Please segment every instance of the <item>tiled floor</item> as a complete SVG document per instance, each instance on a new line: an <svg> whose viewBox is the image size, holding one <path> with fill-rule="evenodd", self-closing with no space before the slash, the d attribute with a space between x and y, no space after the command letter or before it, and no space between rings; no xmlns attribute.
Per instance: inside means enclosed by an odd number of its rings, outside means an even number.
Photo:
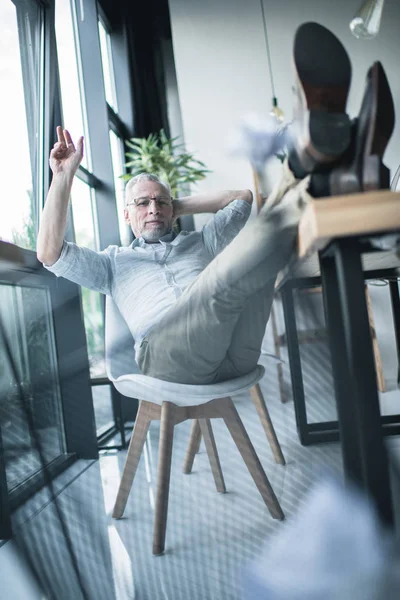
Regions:
<svg viewBox="0 0 400 600"><path fill-rule="evenodd" d="M175 432L165 555L158 557L151 555L158 440L158 422L152 424L123 520L113 521L110 516L126 453L104 452L99 461L80 461L55 481L56 507L45 490L14 515L17 547L55 591L54 600L127 600L133 598L144 600L236 600L243 598L242 585L243 569L260 554L264 544L273 543L274 535L289 525L297 511L306 501L307 491L323 475L331 471L341 477L341 457L339 443L301 447L295 429L293 402L280 403L275 362L264 355L261 362L266 366L266 375L260 383L288 464L284 467L275 463L249 394L242 394L235 399L235 403L286 516L286 521L280 522L272 519L223 423L214 420L214 430L228 493L216 493L206 453L203 447L196 457L192 475L183 475L182 468L191 424L187 422L178 425ZM329 373L325 368L328 355L323 345L303 351L305 379L308 396L310 420L334 419L335 413ZM400 401L400 391L393 386L383 398L385 412L394 409ZM387 441L391 451L400 456L400 437ZM265 351L272 352L271 336L269 331L265 340ZM67 543L69 538L77 564L73 564ZM289 388L288 366L286 362L283 370ZM4 600L17 599L10 594ZM42 596L23 597L28 600Z"/></svg>

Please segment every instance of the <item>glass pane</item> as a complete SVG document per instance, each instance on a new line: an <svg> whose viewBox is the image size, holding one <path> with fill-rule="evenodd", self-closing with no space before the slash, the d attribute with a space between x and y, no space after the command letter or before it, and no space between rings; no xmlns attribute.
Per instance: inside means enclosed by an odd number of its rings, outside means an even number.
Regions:
<svg viewBox="0 0 400 600"><path fill-rule="evenodd" d="M42 464L36 443L40 443L45 463L49 463L60 455L65 452L64 431L62 416L55 355L54 335L52 326L49 294L47 289L0 284L0 313L15 364L18 376L17 383L5 354L5 348L1 346L0 377L0 424L3 442L7 481L10 490L42 468ZM25 402L20 398L18 381L25 393ZM29 426L28 414L34 429Z"/></svg>
<svg viewBox="0 0 400 600"><path fill-rule="evenodd" d="M296 321L305 396L307 408L307 418L309 423L313 423L337 420L337 413L332 375L330 351L325 321L322 292L320 288L302 289L295 290L293 295L295 307Z"/></svg>
<svg viewBox="0 0 400 600"><path fill-rule="evenodd" d="M110 385L92 386L92 392L95 415L97 436L103 430L111 427L114 423Z"/></svg>
<svg viewBox="0 0 400 600"><path fill-rule="evenodd" d="M76 243L82 246L94 249L98 249L98 244L96 230L97 230L96 223L94 205L94 194L89 186L83 182L76 176L73 183L71 198L71 203L73 216L74 228Z"/></svg>
<svg viewBox="0 0 400 600"><path fill-rule="evenodd" d="M96 377L105 376L104 347L104 323L101 300L101 295L82 286L82 301L84 316L84 322L87 341L89 361L90 365L90 374L92 378Z"/></svg>
<svg viewBox="0 0 400 600"><path fill-rule="evenodd" d="M129 245L131 240L131 235L129 226L125 223L124 216L125 192L125 183L120 177L124 172L124 164L123 157L124 153L122 140L110 129L110 141L113 169L115 190L117 207L118 218L121 244L125 246Z"/></svg>
<svg viewBox="0 0 400 600"><path fill-rule="evenodd" d="M80 77L74 32L73 21L71 10L71 3L66 0L56 0L55 7L55 26L62 102L63 126L70 131L74 143L81 135L85 135L85 152L81 165L90 170L89 149L89 140L86 126L84 98L81 92Z"/></svg>
<svg viewBox="0 0 400 600"><path fill-rule="evenodd" d="M105 29L103 24L99 21L98 25L99 29L99 34L101 54L102 66L106 101L115 113L118 110L117 105L113 69L110 37Z"/></svg>
<svg viewBox="0 0 400 600"><path fill-rule="evenodd" d="M0 237L26 248L34 250L36 246L36 218L35 197L36 179L38 172L38 137L40 102L39 84L41 59L40 33L41 10L35 2L20 1L17 10L12 2L0 2L0 53L1 59L0 82L0 128L3 142L0 146L0 156L2 187L2 199L0 211Z"/></svg>
<svg viewBox="0 0 400 600"><path fill-rule="evenodd" d="M100 294L86 288L82 288L82 300L84 316L84 320L87 342L91 377L101 376L105 373L104 356L104 321ZM97 228L94 207L94 193L89 186L77 178L75 178L71 195L71 202L76 243L80 245L94 250L98 250L98 245Z"/></svg>

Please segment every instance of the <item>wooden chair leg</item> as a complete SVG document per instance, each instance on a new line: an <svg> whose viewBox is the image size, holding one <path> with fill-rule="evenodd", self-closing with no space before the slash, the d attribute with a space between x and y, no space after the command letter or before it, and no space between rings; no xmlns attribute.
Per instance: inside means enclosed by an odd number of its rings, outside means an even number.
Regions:
<svg viewBox="0 0 400 600"><path fill-rule="evenodd" d="M194 448L194 453L196 454L200 451L201 439L202 438L201 431L200 432L197 438L195 447Z"/></svg>
<svg viewBox="0 0 400 600"><path fill-rule="evenodd" d="M285 518L281 507L251 442L244 426L230 397L219 400L220 411L220 415L224 420L252 477L264 500L273 518L281 520Z"/></svg>
<svg viewBox="0 0 400 600"><path fill-rule="evenodd" d="M386 387L383 372L381 357L375 329L371 300L367 285L365 285L366 300L369 322L374 355L378 390L382 392L386 392Z"/></svg>
<svg viewBox="0 0 400 600"><path fill-rule="evenodd" d="M271 307L271 312L270 314L272 330L274 345L274 351L276 356L280 359L281 357L281 350L280 352L281 345L278 332L277 325L275 308L273 303ZM288 398L285 389L282 363L278 362L276 366L277 370L279 390L280 394L280 399L282 403L288 402Z"/></svg>
<svg viewBox="0 0 400 600"><path fill-rule="evenodd" d="M217 492L224 493L226 492L225 484L219 458L213 433L210 419L199 419L199 424L204 441L216 486Z"/></svg>
<svg viewBox="0 0 400 600"><path fill-rule="evenodd" d="M153 554L158 555L164 553L168 506L170 477L174 427L176 420L175 412L176 406L170 402L163 402L161 409L159 452L158 475L156 501L153 543Z"/></svg>
<svg viewBox="0 0 400 600"><path fill-rule="evenodd" d="M261 390L258 383L250 389L250 393L266 435L275 459L278 464L285 465L286 463L277 437Z"/></svg>
<svg viewBox="0 0 400 600"><path fill-rule="evenodd" d="M187 474L191 473L195 456L199 449L201 440L201 431L198 419L193 419L190 436L189 443L186 455L183 469L183 473Z"/></svg>
<svg viewBox="0 0 400 600"><path fill-rule="evenodd" d="M117 496L112 515L112 517L117 519L121 518L124 512L133 481L142 452L148 430L154 413L153 404L145 401L141 401L139 407L135 422L134 428L128 449L127 456Z"/></svg>

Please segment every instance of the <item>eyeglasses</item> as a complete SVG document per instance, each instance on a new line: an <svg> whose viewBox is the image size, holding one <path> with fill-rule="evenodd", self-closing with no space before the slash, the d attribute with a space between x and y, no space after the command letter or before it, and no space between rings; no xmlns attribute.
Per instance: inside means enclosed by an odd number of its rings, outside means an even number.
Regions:
<svg viewBox="0 0 400 600"><path fill-rule="evenodd" d="M132 202L127 203L127 206L135 206L138 208L148 208L151 202L155 202L158 208L164 208L172 206L172 199L165 197L160 196L155 198L145 197L134 198Z"/></svg>

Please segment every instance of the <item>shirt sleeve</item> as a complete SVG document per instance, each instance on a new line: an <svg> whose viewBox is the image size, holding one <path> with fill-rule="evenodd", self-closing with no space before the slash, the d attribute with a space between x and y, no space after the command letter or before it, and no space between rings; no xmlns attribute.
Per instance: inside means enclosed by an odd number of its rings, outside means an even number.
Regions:
<svg viewBox="0 0 400 600"><path fill-rule="evenodd" d="M243 200L235 199L225 207L217 212L214 216L202 229L203 242L209 253L214 256L223 250L236 236L247 222L251 211L251 204Z"/></svg>
<svg viewBox="0 0 400 600"><path fill-rule="evenodd" d="M100 253L70 242L64 241L62 251L58 260L52 266L42 265L48 270L53 273L58 277L61 276L73 282L92 290L107 294L111 294L111 262L108 248Z"/></svg>

